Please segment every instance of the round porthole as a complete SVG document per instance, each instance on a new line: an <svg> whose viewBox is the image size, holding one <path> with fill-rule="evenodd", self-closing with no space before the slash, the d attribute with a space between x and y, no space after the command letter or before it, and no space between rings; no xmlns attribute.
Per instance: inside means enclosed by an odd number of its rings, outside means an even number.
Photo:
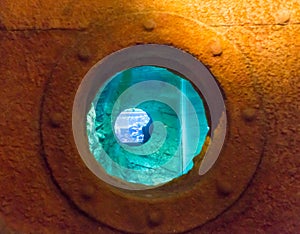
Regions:
<svg viewBox="0 0 300 234"><path fill-rule="evenodd" d="M89 169L102 180L117 187L134 190L145 189L156 187L188 173L194 165L193 160L202 150L205 140L210 136L210 142L199 169L199 174L205 174L215 162L221 150L226 134L226 111L222 95L214 78L204 65L189 54L173 47L160 45L140 45L123 49L112 54L103 59L91 68L82 81L77 91L73 106L72 121L73 133L78 152ZM217 129L219 134L215 135Z"/></svg>
<svg viewBox="0 0 300 234"><path fill-rule="evenodd" d="M145 32L140 22L148 15L135 14L123 16L109 24L95 26L89 33L83 33L76 44L69 49L57 63L47 84L41 108L41 128L42 152L52 178L65 197L79 210L94 220L118 230L130 233L166 233L183 232L202 225L219 216L239 199L251 181L261 159L264 145L264 118L261 98L256 91L257 87L248 62L235 45L203 24L174 15L157 13L157 22L162 22L154 33ZM173 148L168 149L171 155L165 155L161 161L153 157L141 162L137 160L140 155L150 155L175 141L178 149L190 151L190 158L178 165L187 165L163 181L155 179L157 172L169 165L176 154ZM113 145L103 145L106 150L100 148L96 149L104 156L103 161L99 160L91 147L93 134L98 142L114 141ZM181 105L181 99L173 106L170 100L161 98L162 93L167 97L177 96L189 101L192 112L183 109L189 105ZM219 39L223 52L216 57L211 50L211 42ZM148 162L153 172L146 182L142 180L146 173L135 165L141 165L145 168ZM120 87L122 83L111 89L116 80L126 77L126 87ZM189 133L179 130L187 129L183 123L200 125L197 129L191 127ZM201 140L203 129L206 134L205 145ZM128 82L127 76L134 80L143 79L139 82ZM179 30L169 30L179 25L185 25ZM137 154L143 148L147 149L147 154ZM161 110L172 114L161 117ZM126 153L126 157L120 157L119 149ZM164 91L158 89L157 83L163 84ZM148 147L155 141L152 153ZM116 168L106 167L108 161ZM133 164L128 163L127 157L131 160L136 159ZM103 110L98 108L106 105L110 107ZM186 88L176 85L182 83L186 84ZM200 133L197 137L193 135L198 129ZM99 124L107 122L105 129ZM177 47L167 46L158 44L171 44ZM160 79L156 74L166 74ZM175 129L172 139L170 129ZM111 91L112 95L106 95L106 90ZM141 41L146 45L134 45ZM194 118L190 119L189 113L193 113ZM133 169L127 178L126 172ZM171 116L174 121L169 120L166 116ZM117 148L115 154L110 152Z"/></svg>

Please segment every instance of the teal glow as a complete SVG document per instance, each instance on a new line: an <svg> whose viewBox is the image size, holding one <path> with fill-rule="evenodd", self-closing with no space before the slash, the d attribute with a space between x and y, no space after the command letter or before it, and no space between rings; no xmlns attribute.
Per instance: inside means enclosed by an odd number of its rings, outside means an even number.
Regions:
<svg viewBox="0 0 300 234"><path fill-rule="evenodd" d="M165 68L150 66L142 66L128 69L118 73L107 81L100 89L93 102L87 115L87 132L90 150L96 160L105 170L108 174L128 182L154 186L167 182L188 172L193 166L193 158L199 154L205 141L209 129L203 102L198 93L189 81ZM151 120L151 137L145 141L130 142L140 144L126 144L126 140L120 140L120 136L116 132L120 123L118 119L123 115L130 112L133 108L147 114Z"/></svg>

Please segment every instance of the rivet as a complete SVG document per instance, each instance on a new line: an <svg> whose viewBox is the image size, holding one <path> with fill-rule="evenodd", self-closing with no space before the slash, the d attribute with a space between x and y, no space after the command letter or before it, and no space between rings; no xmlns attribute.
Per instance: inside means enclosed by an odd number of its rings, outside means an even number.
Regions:
<svg viewBox="0 0 300 234"><path fill-rule="evenodd" d="M253 108L244 108L246 109L242 110L242 116L244 120L249 121L249 122L254 120L256 115L256 110Z"/></svg>
<svg viewBox="0 0 300 234"><path fill-rule="evenodd" d="M94 195L95 191L95 188L91 185L87 185L83 186L83 187L81 191L81 194L84 199L87 200L91 199Z"/></svg>
<svg viewBox="0 0 300 234"><path fill-rule="evenodd" d="M49 119L49 121L52 127L57 128L61 126L63 119L63 115L61 113L55 112L53 113L51 113Z"/></svg>
<svg viewBox="0 0 300 234"><path fill-rule="evenodd" d="M161 224L163 220L163 216L161 212L157 210L153 210L148 213L148 222L149 226L157 226Z"/></svg>
<svg viewBox="0 0 300 234"><path fill-rule="evenodd" d="M77 55L79 60L85 62L86 62L90 59L91 55L91 54L90 50L84 47L79 50Z"/></svg>
<svg viewBox="0 0 300 234"><path fill-rule="evenodd" d="M210 45L211 53L212 51L213 56L220 56L223 52L222 46L220 41L218 40L214 40Z"/></svg>
<svg viewBox="0 0 300 234"><path fill-rule="evenodd" d="M155 21L153 20L146 20L143 24L144 29L147 31L153 31L155 29L156 25Z"/></svg>
<svg viewBox="0 0 300 234"><path fill-rule="evenodd" d="M289 22L290 18L290 12L288 10L284 9L285 10L281 10L277 12L276 17L276 23L282 25L283 25Z"/></svg>
<svg viewBox="0 0 300 234"><path fill-rule="evenodd" d="M232 193L233 189L231 184L223 179L219 179L218 181L217 179L217 190L220 195L227 196Z"/></svg>

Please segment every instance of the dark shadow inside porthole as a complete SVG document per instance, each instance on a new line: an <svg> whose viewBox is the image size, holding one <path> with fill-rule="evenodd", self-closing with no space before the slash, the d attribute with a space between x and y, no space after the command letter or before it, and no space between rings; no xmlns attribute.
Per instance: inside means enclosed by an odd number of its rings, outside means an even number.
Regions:
<svg viewBox="0 0 300 234"><path fill-rule="evenodd" d="M199 92L192 83L181 75L166 68L155 66L138 66L122 71L109 78L99 90L87 115L87 132L90 150L96 160L110 176L118 178L127 182L152 186L163 184L188 173L194 166L194 158L201 152L209 131L209 117L205 102Z"/></svg>

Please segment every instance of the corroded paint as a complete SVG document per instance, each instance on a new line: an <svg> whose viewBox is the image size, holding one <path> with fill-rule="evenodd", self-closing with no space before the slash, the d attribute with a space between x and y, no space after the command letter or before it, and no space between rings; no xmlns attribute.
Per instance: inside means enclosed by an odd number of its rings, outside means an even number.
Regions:
<svg viewBox="0 0 300 234"><path fill-rule="evenodd" d="M130 44L149 42L153 43L172 44L188 51L191 45L195 46L193 54L207 64L218 79L224 79L242 63L247 67L245 75L250 78L261 103L251 108L265 112L265 130L266 142L262 161L252 183L237 203L213 221L195 229L193 233L218 232L239 233L244 232L295 233L300 227L298 215L300 211L298 186L299 182L299 138L300 40L299 36L300 8L299 1L250 1L243 4L232 0L220 1L135 1L46 1L42 2L32 0L19 4L15 1L3 0L0 4L0 53L2 58L0 64L1 81L0 106L0 196L1 200L0 217L5 221L0 224L0 231L16 230L22 233L119 233L100 223L78 210L61 192L59 187L52 182L51 173L41 155L40 128L40 104L44 94L44 88L65 51L78 50L76 67L81 67L80 72L76 73L68 71L69 77L75 76L82 77L89 68L88 61L95 60L94 54L72 46L78 45L78 41L90 37L90 32L98 32L102 39L98 46L102 57L108 54ZM170 208L161 213L152 210L151 204L145 208L145 224L150 228L157 228L165 223ZM212 38L214 41L217 34L223 47L221 56L206 56L212 55L210 43L198 45L198 39ZM216 182L220 197L234 189L233 184L228 181L224 183ZM83 187L80 197L91 201L95 187ZM247 106L241 99L236 102L237 109L231 109L240 117ZM189 221L182 221L179 216L175 222L180 223L182 229L190 226ZM236 52L244 56L236 62L231 62ZM208 29L203 37L197 30L198 26ZM219 61L225 57L229 66L218 66ZM236 128L237 140L247 140ZM233 97L240 90L233 90L225 94ZM115 216L123 216L116 206ZM244 125L255 124L256 117L253 122L248 120ZM148 20L155 22L155 27L149 25ZM248 119L249 112L245 110L243 115ZM135 223L136 227L144 228L143 224ZM254 147L250 145L249 150L257 153ZM61 151L57 150L57 155L64 156ZM200 202L195 198L191 204ZM61 171L69 168L61 166ZM229 84L225 90L232 89ZM235 176L231 181L238 181ZM71 179L67 184L73 185ZM240 82L237 78L233 83Z"/></svg>

